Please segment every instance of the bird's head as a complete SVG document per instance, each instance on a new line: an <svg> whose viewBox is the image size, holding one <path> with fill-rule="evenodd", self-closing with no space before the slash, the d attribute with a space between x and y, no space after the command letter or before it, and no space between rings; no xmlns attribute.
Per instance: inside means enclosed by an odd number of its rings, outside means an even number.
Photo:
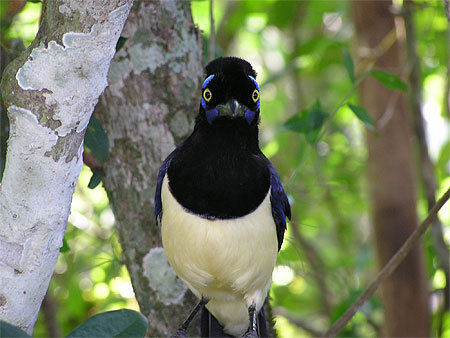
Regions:
<svg viewBox="0 0 450 338"><path fill-rule="evenodd" d="M211 125L217 121L223 119L238 119L245 120L248 125L257 125L259 121L260 107L260 101L259 86L256 80L256 73L248 62L242 59L235 57L221 57L210 62L206 67L206 77L202 85L202 93L200 109L200 114L202 118L206 118L207 122Z"/></svg>

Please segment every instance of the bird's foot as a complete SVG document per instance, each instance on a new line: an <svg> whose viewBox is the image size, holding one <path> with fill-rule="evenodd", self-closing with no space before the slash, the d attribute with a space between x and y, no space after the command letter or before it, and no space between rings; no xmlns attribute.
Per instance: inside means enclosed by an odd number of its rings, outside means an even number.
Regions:
<svg viewBox="0 0 450 338"><path fill-rule="evenodd" d="M258 336L255 330L250 330L248 331L247 331L243 337L244 338L258 338Z"/></svg>
<svg viewBox="0 0 450 338"><path fill-rule="evenodd" d="M182 329L178 329L176 333L169 338L187 338L187 334L186 330Z"/></svg>

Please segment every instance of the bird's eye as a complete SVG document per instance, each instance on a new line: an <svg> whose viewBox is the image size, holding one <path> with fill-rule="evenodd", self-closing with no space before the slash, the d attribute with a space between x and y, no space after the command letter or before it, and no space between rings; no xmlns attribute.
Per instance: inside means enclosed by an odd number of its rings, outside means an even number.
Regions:
<svg viewBox="0 0 450 338"><path fill-rule="evenodd" d="M255 103L258 101L259 97L259 91L256 89L255 89L252 94L252 98Z"/></svg>
<svg viewBox="0 0 450 338"><path fill-rule="evenodd" d="M207 103L208 102L211 100L212 96L212 95L211 91L207 88L206 88L203 93L203 97Z"/></svg>

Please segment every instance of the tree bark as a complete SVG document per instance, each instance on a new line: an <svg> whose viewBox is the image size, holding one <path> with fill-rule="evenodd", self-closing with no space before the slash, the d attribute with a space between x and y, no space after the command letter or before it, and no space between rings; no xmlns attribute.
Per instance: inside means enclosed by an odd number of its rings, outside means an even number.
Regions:
<svg viewBox="0 0 450 338"><path fill-rule="evenodd" d="M407 49L407 56L409 71L409 77L410 89L408 93L411 109L413 115L415 135L417 140L418 152L418 166L424 193L428 206L428 211L430 211L436 203L436 186L437 188L434 166L428 151L428 145L425 130L425 124L421 109L422 103L422 80L420 68L421 66L419 56L417 52L414 21L414 5L412 0L405 0L402 7L405 24L405 28ZM450 296L450 266L448 256L448 247L444 240L442 224L438 216L431 226L430 232L439 266L443 270L446 277L446 285L444 291L444 307L449 308Z"/></svg>
<svg viewBox="0 0 450 338"><path fill-rule="evenodd" d="M72 196L82 165L83 137L93 109L100 95L106 86L109 65L115 51L116 43L132 4L132 0L55 0L46 2L40 29L32 45L5 69L2 84L2 95L10 118L10 133L5 171L0 189L0 319L19 327L31 334L58 257L67 224Z"/></svg>
<svg viewBox="0 0 450 338"><path fill-rule="evenodd" d="M379 136L368 131L367 136L369 158L368 163L368 177L373 208L372 213L376 247L379 265L383 266L402 244L417 225L414 159L412 141L413 137L411 115L408 109L407 99L404 93L390 90L373 78L366 78L360 88L360 102L369 112L375 122ZM381 288L385 311L385 336L428 336L430 332L428 305L428 288L422 256L421 248L417 246ZM391 12L391 2L383 1L354 1L353 6L359 49L374 50L386 35L395 29L394 17ZM404 57L401 52L400 42L396 41L392 47L376 59L375 68L400 75L404 66Z"/></svg>
<svg viewBox="0 0 450 338"><path fill-rule="evenodd" d="M154 195L158 170L164 159L183 138L190 134L199 104L199 91L202 74L202 53L200 32L193 25L189 1L161 0L159 1L136 1L121 36L127 40L112 62L109 75L110 85L103 96L96 112L107 132L111 144L109 158L104 166L105 176L103 181L116 218L116 225L124 257L141 311L149 320L149 337L166 336L174 333L193 307L195 298L177 277L168 264L161 245L160 230L154 222ZM199 325L194 324L190 330L193 336L199 336Z"/></svg>

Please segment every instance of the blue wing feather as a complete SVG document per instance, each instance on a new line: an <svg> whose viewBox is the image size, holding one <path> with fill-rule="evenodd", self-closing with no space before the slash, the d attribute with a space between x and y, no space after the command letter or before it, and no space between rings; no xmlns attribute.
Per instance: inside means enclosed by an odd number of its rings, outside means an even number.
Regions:
<svg viewBox="0 0 450 338"><path fill-rule="evenodd" d="M157 182L155 194L154 209L155 217L155 221L157 224L160 222L162 214L162 203L161 196L162 184L165 176L169 167L171 161L178 147L173 151L172 151L164 161L159 171L157 178Z"/></svg>
<svg viewBox="0 0 450 338"><path fill-rule="evenodd" d="M283 241L286 228L286 216L290 221L291 217L291 210L288 198L284 190L280 179L278 174L276 170L268 159L264 156L270 172L271 194L271 199L272 215L274 219L276 225L278 244L278 250L280 250Z"/></svg>

